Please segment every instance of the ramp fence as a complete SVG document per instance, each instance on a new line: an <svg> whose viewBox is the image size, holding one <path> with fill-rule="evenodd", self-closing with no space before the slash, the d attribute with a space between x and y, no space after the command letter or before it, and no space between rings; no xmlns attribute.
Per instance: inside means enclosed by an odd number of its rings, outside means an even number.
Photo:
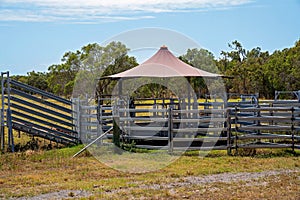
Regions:
<svg viewBox="0 0 300 200"><path fill-rule="evenodd" d="M76 130L73 122L74 118L73 117L72 102L68 100L55 95L14 80L9 77L9 72L1 72L1 87L2 91L1 106L1 148L3 151L6 143L8 148L14 151L14 142L13 131L21 131L31 136L43 138L48 140L66 145L77 144L79 141L79 136ZM5 132L5 126L7 128L7 137ZM5 141L6 136L7 138L7 144Z"/></svg>

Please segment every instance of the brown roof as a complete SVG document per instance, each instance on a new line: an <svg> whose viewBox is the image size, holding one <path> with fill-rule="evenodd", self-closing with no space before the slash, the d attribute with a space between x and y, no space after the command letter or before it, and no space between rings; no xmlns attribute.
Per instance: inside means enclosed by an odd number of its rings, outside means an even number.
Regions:
<svg viewBox="0 0 300 200"><path fill-rule="evenodd" d="M221 77L221 75L213 73L208 72L191 66L185 63L179 59L170 52L166 46L162 46L159 51L145 62L133 68L123 72L106 77L109 78L142 77L196 77Z"/></svg>

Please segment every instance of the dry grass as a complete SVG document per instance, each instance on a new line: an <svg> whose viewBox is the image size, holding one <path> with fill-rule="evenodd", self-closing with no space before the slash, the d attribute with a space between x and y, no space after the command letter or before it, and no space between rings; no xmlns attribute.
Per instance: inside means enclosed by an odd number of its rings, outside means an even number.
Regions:
<svg viewBox="0 0 300 200"><path fill-rule="evenodd" d="M291 170L300 171L300 166L299 151L295 156L290 152L282 150L262 150L252 157L246 156L227 156L225 151L213 151L206 157L202 158L198 156L198 152L190 152L180 158L170 165L160 170L154 172L141 174L134 174L119 172L108 167L98 161L87 153L85 153L78 158L72 159L72 156L83 147L81 145L76 147L52 150L50 151L28 151L20 153L8 153L0 155L0 198L23 197L29 197L52 192L68 190L73 191L82 190L91 193L90 199L186 199L300 199L299 172L263 177L258 179L245 181L241 180L227 183L221 182L213 182L205 184L177 185L168 189L164 186L175 181L179 182L187 177L200 177L215 174L249 172L258 172L274 170ZM20 140L16 137L16 142L22 143L31 138L24 136ZM121 161L115 160L117 165Z"/></svg>
<svg viewBox="0 0 300 200"><path fill-rule="evenodd" d="M54 192L64 190L82 190L92 193L91 198L119 199L138 198L144 197L148 199L179 199L186 198L197 199L199 195L205 199L220 199L223 197L237 197L231 199L237 199L246 197L261 198L266 196L270 197L284 197L283 199L293 199L299 190L299 173L293 173L292 176L282 175L258 180L257 184L250 184L246 182L218 183L213 183L202 185L192 185L188 187L175 187L171 189L147 189L139 187L142 185L164 185L176 180L191 176L196 177L212 174L218 174L228 172L232 173L245 172L256 172L272 170L300 170L299 153L295 156L285 151L280 150L264 152L260 152L260 157L234 157L226 156L224 152L214 152L207 157L203 158L199 158L196 154L183 156L168 167L151 173L137 174L124 173L110 169L86 153L75 159L70 158L82 147L76 147L40 152L27 151L23 153L7 154L0 155L0 198L21 197L35 196L40 194ZM272 190L272 196L268 195Z"/></svg>

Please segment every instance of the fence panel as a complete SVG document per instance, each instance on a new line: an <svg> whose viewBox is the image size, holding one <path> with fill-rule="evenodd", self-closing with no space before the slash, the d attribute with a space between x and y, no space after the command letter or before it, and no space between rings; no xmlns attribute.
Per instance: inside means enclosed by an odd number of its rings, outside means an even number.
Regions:
<svg viewBox="0 0 300 200"><path fill-rule="evenodd" d="M235 148L298 148L299 135L298 134L297 125L298 119L294 116L298 114L294 111L296 111L294 107L259 107L257 108L235 108L235 139L236 144ZM252 113L252 116L243 116L242 113ZM246 124L240 122L246 122L248 121L253 124Z"/></svg>

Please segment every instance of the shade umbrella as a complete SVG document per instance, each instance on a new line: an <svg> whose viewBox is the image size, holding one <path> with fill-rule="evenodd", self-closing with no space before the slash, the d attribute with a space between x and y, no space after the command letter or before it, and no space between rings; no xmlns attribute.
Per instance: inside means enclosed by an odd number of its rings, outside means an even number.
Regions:
<svg viewBox="0 0 300 200"><path fill-rule="evenodd" d="M199 77L212 78L225 77L219 74L207 72L207 71L196 68L182 61L178 58L172 54L166 46L162 46L154 55L147 60L141 64L133 68L123 72L108 76L102 78L121 79L147 77L165 78L178 77L187 77L189 81L191 77ZM190 89L190 85L187 86L188 92L188 104L189 110L191 104ZM121 91L122 83L118 82L120 87L119 91Z"/></svg>
<svg viewBox="0 0 300 200"><path fill-rule="evenodd" d="M103 78L123 78L146 77L159 77L163 78L172 77L209 77L214 78L219 77L223 77L223 76L215 73L211 73L191 66L185 63L171 53L166 46L162 46L157 52L157 53L147 60L141 64L133 68L123 72L105 77Z"/></svg>

